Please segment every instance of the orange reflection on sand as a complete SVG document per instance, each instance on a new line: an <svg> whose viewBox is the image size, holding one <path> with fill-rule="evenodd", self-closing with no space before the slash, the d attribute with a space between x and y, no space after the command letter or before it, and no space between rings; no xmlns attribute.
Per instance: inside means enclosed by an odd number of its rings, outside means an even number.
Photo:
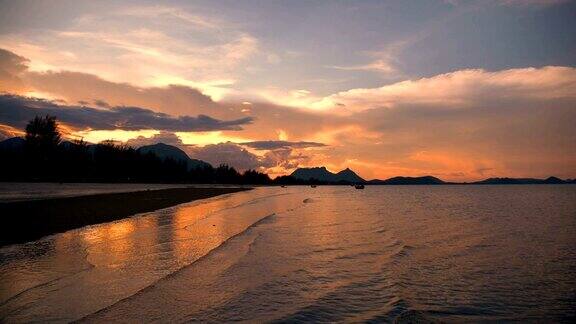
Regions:
<svg viewBox="0 0 576 324"><path fill-rule="evenodd" d="M144 217L135 222L131 219L127 219L120 221L93 226L81 232L81 237L83 241L83 246L87 248L89 262L95 265L113 265L126 262L129 258L133 257L133 252L142 246L147 244L153 236L140 237L132 235L137 227L144 227L146 222L153 222L153 219ZM150 227L155 224L149 224Z"/></svg>
<svg viewBox="0 0 576 324"><path fill-rule="evenodd" d="M121 221L101 224L86 229L86 231L82 232L82 238L90 245L104 241L113 241L127 236L134 231L134 224L126 220Z"/></svg>
<svg viewBox="0 0 576 324"><path fill-rule="evenodd" d="M228 221L226 217L216 217L208 219L209 216L217 211L231 206L229 200L217 200L209 202L178 207L174 214L171 226L173 227L172 236L172 251L177 261L182 264L186 263L192 258L197 257L205 253L227 238L226 230Z"/></svg>

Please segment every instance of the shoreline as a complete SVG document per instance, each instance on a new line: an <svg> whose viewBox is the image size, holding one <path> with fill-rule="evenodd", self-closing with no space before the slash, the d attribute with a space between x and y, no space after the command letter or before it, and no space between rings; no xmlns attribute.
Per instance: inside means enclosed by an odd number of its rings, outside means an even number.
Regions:
<svg viewBox="0 0 576 324"><path fill-rule="evenodd" d="M24 243L36 240L46 236L86 226L118 220L137 214L153 211L196 200L209 198L225 194L243 191L251 189L239 187L235 188L177 188L88 195L71 197L9 202L0 202L0 247L12 244Z"/></svg>

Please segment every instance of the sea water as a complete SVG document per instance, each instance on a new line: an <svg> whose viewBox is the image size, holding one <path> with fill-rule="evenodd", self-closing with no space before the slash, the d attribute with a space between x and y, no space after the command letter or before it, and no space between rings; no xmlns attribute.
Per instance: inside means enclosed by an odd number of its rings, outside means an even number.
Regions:
<svg viewBox="0 0 576 324"><path fill-rule="evenodd" d="M390 322L409 314L425 319L447 322L521 321L566 322L576 319L576 185L461 185L457 186L368 186L363 191L347 186L261 188L189 203L113 222L77 229L25 244L8 246L0 249L0 322L46 321L217 322L243 321L254 322Z"/></svg>

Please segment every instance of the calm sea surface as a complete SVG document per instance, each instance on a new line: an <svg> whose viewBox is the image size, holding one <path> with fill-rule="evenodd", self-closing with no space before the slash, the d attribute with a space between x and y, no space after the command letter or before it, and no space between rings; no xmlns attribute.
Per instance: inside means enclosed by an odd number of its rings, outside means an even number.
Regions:
<svg viewBox="0 0 576 324"><path fill-rule="evenodd" d="M520 186L367 186L365 190L355 190L352 186L263 188L181 205L111 223L82 228L26 244L0 248L0 322L56 321L61 322L76 320L99 322L123 321L138 322L220 322L241 321L390 322L407 312L441 322L486 321L567 322L576 320L576 185L524 185Z"/></svg>

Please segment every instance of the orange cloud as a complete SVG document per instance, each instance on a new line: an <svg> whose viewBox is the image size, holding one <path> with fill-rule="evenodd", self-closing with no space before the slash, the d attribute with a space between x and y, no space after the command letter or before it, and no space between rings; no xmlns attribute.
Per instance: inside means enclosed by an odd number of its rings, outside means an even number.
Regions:
<svg viewBox="0 0 576 324"><path fill-rule="evenodd" d="M97 143L108 140L124 142L141 137L149 138L155 135L161 133L156 130L133 130L131 131L127 130L117 129L115 130L88 130L74 131L70 132L73 137L82 139L85 141L92 143Z"/></svg>
<svg viewBox="0 0 576 324"><path fill-rule="evenodd" d="M41 72L65 70L93 74L105 80L122 83L129 79L132 84L143 87L178 85L192 86L217 101L231 91L229 85L234 84L239 74L241 65L257 53L259 42L255 37L221 20L209 17L204 17L166 6L152 6L148 7L127 7L98 15L87 15L79 17L67 29L44 31L39 31L35 34L1 35L0 40L2 47L21 54L30 60L30 71ZM170 33L176 29L181 33ZM207 38L211 41L199 41Z"/></svg>
<svg viewBox="0 0 576 324"><path fill-rule="evenodd" d="M548 100L568 98L576 99L576 68L548 66L541 68L531 68L513 69L494 72L489 72L479 69L458 71L421 79L404 81L377 88L354 89L338 93L325 98L323 102L330 101L335 108L339 104L355 111L378 108L393 108L403 105L435 105L445 108L464 108L484 100L505 100L516 97L525 100Z"/></svg>

